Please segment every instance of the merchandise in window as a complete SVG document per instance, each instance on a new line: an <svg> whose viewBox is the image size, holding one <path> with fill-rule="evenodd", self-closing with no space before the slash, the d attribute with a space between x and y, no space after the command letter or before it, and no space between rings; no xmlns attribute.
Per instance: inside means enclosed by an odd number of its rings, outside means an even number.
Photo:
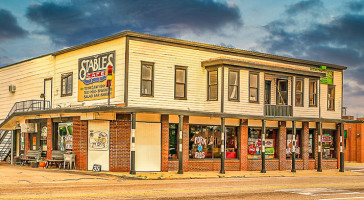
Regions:
<svg viewBox="0 0 364 200"><path fill-rule="evenodd" d="M336 131L334 130L323 130L322 141L322 157L326 159L332 158L336 158L336 139L335 135Z"/></svg>
<svg viewBox="0 0 364 200"><path fill-rule="evenodd" d="M218 100L218 71L216 70L214 71L209 71L208 74L208 100Z"/></svg>
<svg viewBox="0 0 364 200"><path fill-rule="evenodd" d="M295 89L296 87L295 93L296 91L295 96L295 106L303 106L303 80L296 80L296 85Z"/></svg>
<svg viewBox="0 0 364 200"><path fill-rule="evenodd" d="M309 158L313 158L314 160L315 156L315 131L317 130L313 129L310 129L309 132L309 142L308 146L309 150Z"/></svg>
<svg viewBox="0 0 364 200"><path fill-rule="evenodd" d="M177 159L178 157L178 124L169 124L169 153L168 158L171 159Z"/></svg>
<svg viewBox="0 0 364 200"><path fill-rule="evenodd" d="M58 135L57 146L57 150L66 151L72 151L73 147L73 123L71 122L67 122L69 123L59 123L58 126Z"/></svg>
<svg viewBox="0 0 364 200"><path fill-rule="evenodd" d="M73 79L73 74L72 72L70 73L62 74L61 77L61 94L62 98L64 96L70 96L72 95Z"/></svg>
<svg viewBox="0 0 364 200"><path fill-rule="evenodd" d="M152 63L142 62L141 71L141 96L153 96L153 80L154 74L153 70L154 64Z"/></svg>
<svg viewBox="0 0 364 200"><path fill-rule="evenodd" d="M228 89L229 100L239 100L239 71L237 71L229 70L229 81L228 79L229 85L229 91Z"/></svg>
<svg viewBox="0 0 364 200"><path fill-rule="evenodd" d="M234 159L238 158L238 141L237 128L235 127L226 127L226 159Z"/></svg>
<svg viewBox="0 0 364 200"><path fill-rule="evenodd" d="M310 80L309 85L309 106L317 106L317 81L315 80Z"/></svg>
<svg viewBox="0 0 364 200"><path fill-rule="evenodd" d="M261 143L261 133L262 129L260 128L249 128L248 135L248 159L261 159L261 152L262 148ZM266 129L265 142L265 155L266 159L277 158L277 151L278 147L277 138L278 129L274 129L268 128Z"/></svg>
<svg viewBox="0 0 364 200"><path fill-rule="evenodd" d="M288 130L287 129L286 142L286 158L292 158L293 139L293 136L292 129ZM302 142L301 131L302 133L301 129L296 129L296 136L295 138L296 144L295 148L296 158L302 158L302 154L301 149L302 151L301 144Z"/></svg>
<svg viewBox="0 0 364 200"><path fill-rule="evenodd" d="M252 73L250 73L249 78L249 101L252 102L258 102L258 96L259 92L257 91L259 91L258 87L259 83L259 79L258 74Z"/></svg>

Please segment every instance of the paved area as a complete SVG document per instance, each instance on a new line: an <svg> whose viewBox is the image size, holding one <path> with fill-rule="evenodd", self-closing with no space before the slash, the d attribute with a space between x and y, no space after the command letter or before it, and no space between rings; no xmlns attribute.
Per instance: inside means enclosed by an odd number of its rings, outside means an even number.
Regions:
<svg viewBox="0 0 364 200"><path fill-rule="evenodd" d="M133 180L128 176L122 176L128 173L115 174L111 173L102 173L71 171L67 171L55 169L34 169L27 167L23 167L0 164L0 199L271 199L364 199L364 173L353 171L347 171L341 174L335 170L327 170L321 173L313 171L297 171L297 173L292 173L288 171L279 172L273 171L262 174L258 172L228 172L225 178L219 178L217 172L211 172L201 173L197 172L184 174L185 179L151 180ZM165 177L172 176L172 172L168 173L138 173L134 178L139 176L156 177ZM364 165L357 165L356 168L364 167ZM196 179L189 179L192 177Z"/></svg>

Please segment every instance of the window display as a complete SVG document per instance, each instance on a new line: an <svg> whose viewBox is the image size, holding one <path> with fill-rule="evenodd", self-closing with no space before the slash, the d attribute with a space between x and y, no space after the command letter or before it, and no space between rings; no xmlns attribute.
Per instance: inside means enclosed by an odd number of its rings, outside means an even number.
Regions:
<svg viewBox="0 0 364 200"><path fill-rule="evenodd" d="M286 158L292 158L292 154L293 140L293 136L292 129L288 130L287 129L286 144ZM302 158L301 145L301 129L296 129L296 136L295 138L296 144L295 148L296 158Z"/></svg>
<svg viewBox="0 0 364 200"><path fill-rule="evenodd" d="M189 158L201 159L208 158L220 158L221 146L221 126L195 125L190 125L189 150ZM226 159L232 159L237 158L237 127L226 127L226 152L227 150Z"/></svg>
<svg viewBox="0 0 364 200"><path fill-rule="evenodd" d="M309 132L309 145L308 143L309 149L309 158L315 158L315 136L314 132L315 134L315 129L310 129Z"/></svg>
<svg viewBox="0 0 364 200"><path fill-rule="evenodd" d="M248 159L261 159L261 148L262 150L261 141L261 128L249 128L248 135ZM278 130L276 129L268 129L266 130L265 141L265 153L266 159L275 158L277 158L277 136Z"/></svg>
<svg viewBox="0 0 364 200"><path fill-rule="evenodd" d="M58 126L58 140L57 149L63 151L72 151L73 147L73 123L71 122L67 123L59 123Z"/></svg>
<svg viewBox="0 0 364 200"><path fill-rule="evenodd" d="M335 135L336 131L334 130L323 130L322 141L322 157L327 159L328 158L336 158L336 146L335 148L336 141L335 143L336 139Z"/></svg>

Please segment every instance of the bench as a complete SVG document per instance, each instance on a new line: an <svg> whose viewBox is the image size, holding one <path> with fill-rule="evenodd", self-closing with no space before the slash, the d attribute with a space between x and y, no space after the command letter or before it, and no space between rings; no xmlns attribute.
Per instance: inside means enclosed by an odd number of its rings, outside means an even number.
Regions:
<svg viewBox="0 0 364 200"><path fill-rule="evenodd" d="M23 165L27 164L31 161L38 161L41 156L41 151L39 150L28 150L28 151L25 157L21 158L21 165Z"/></svg>
<svg viewBox="0 0 364 200"><path fill-rule="evenodd" d="M60 169L62 165L61 165L64 161L64 151L57 150L53 150L51 155L51 159L48 159L46 160L47 162L46 168L48 168L48 167L53 165L54 164L57 168L57 163Z"/></svg>

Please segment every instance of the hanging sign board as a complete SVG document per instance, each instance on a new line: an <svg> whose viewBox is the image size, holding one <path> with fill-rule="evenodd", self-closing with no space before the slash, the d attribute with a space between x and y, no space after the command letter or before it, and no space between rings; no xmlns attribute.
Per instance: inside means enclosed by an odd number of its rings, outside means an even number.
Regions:
<svg viewBox="0 0 364 200"><path fill-rule="evenodd" d="M85 101L103 99L108 99L108 88L106 87L107 75L106 71L109 65L113 70L111 89L111 93L110 97L113 98L115 97L115 50L110 52L104 53L82 58L79 59L78 66L78 101Z"/></svg>
<svg viewBox="0 0 364 200"><path fill-rule="evenodd" d="M321 66L320 68L314 67L310 67L310 70L315 71L326 73L326 77L324 77L320 78L320 83L327 84L333 84L333 79L334 71L330 70L327 69L326 66Z"/></svg>

